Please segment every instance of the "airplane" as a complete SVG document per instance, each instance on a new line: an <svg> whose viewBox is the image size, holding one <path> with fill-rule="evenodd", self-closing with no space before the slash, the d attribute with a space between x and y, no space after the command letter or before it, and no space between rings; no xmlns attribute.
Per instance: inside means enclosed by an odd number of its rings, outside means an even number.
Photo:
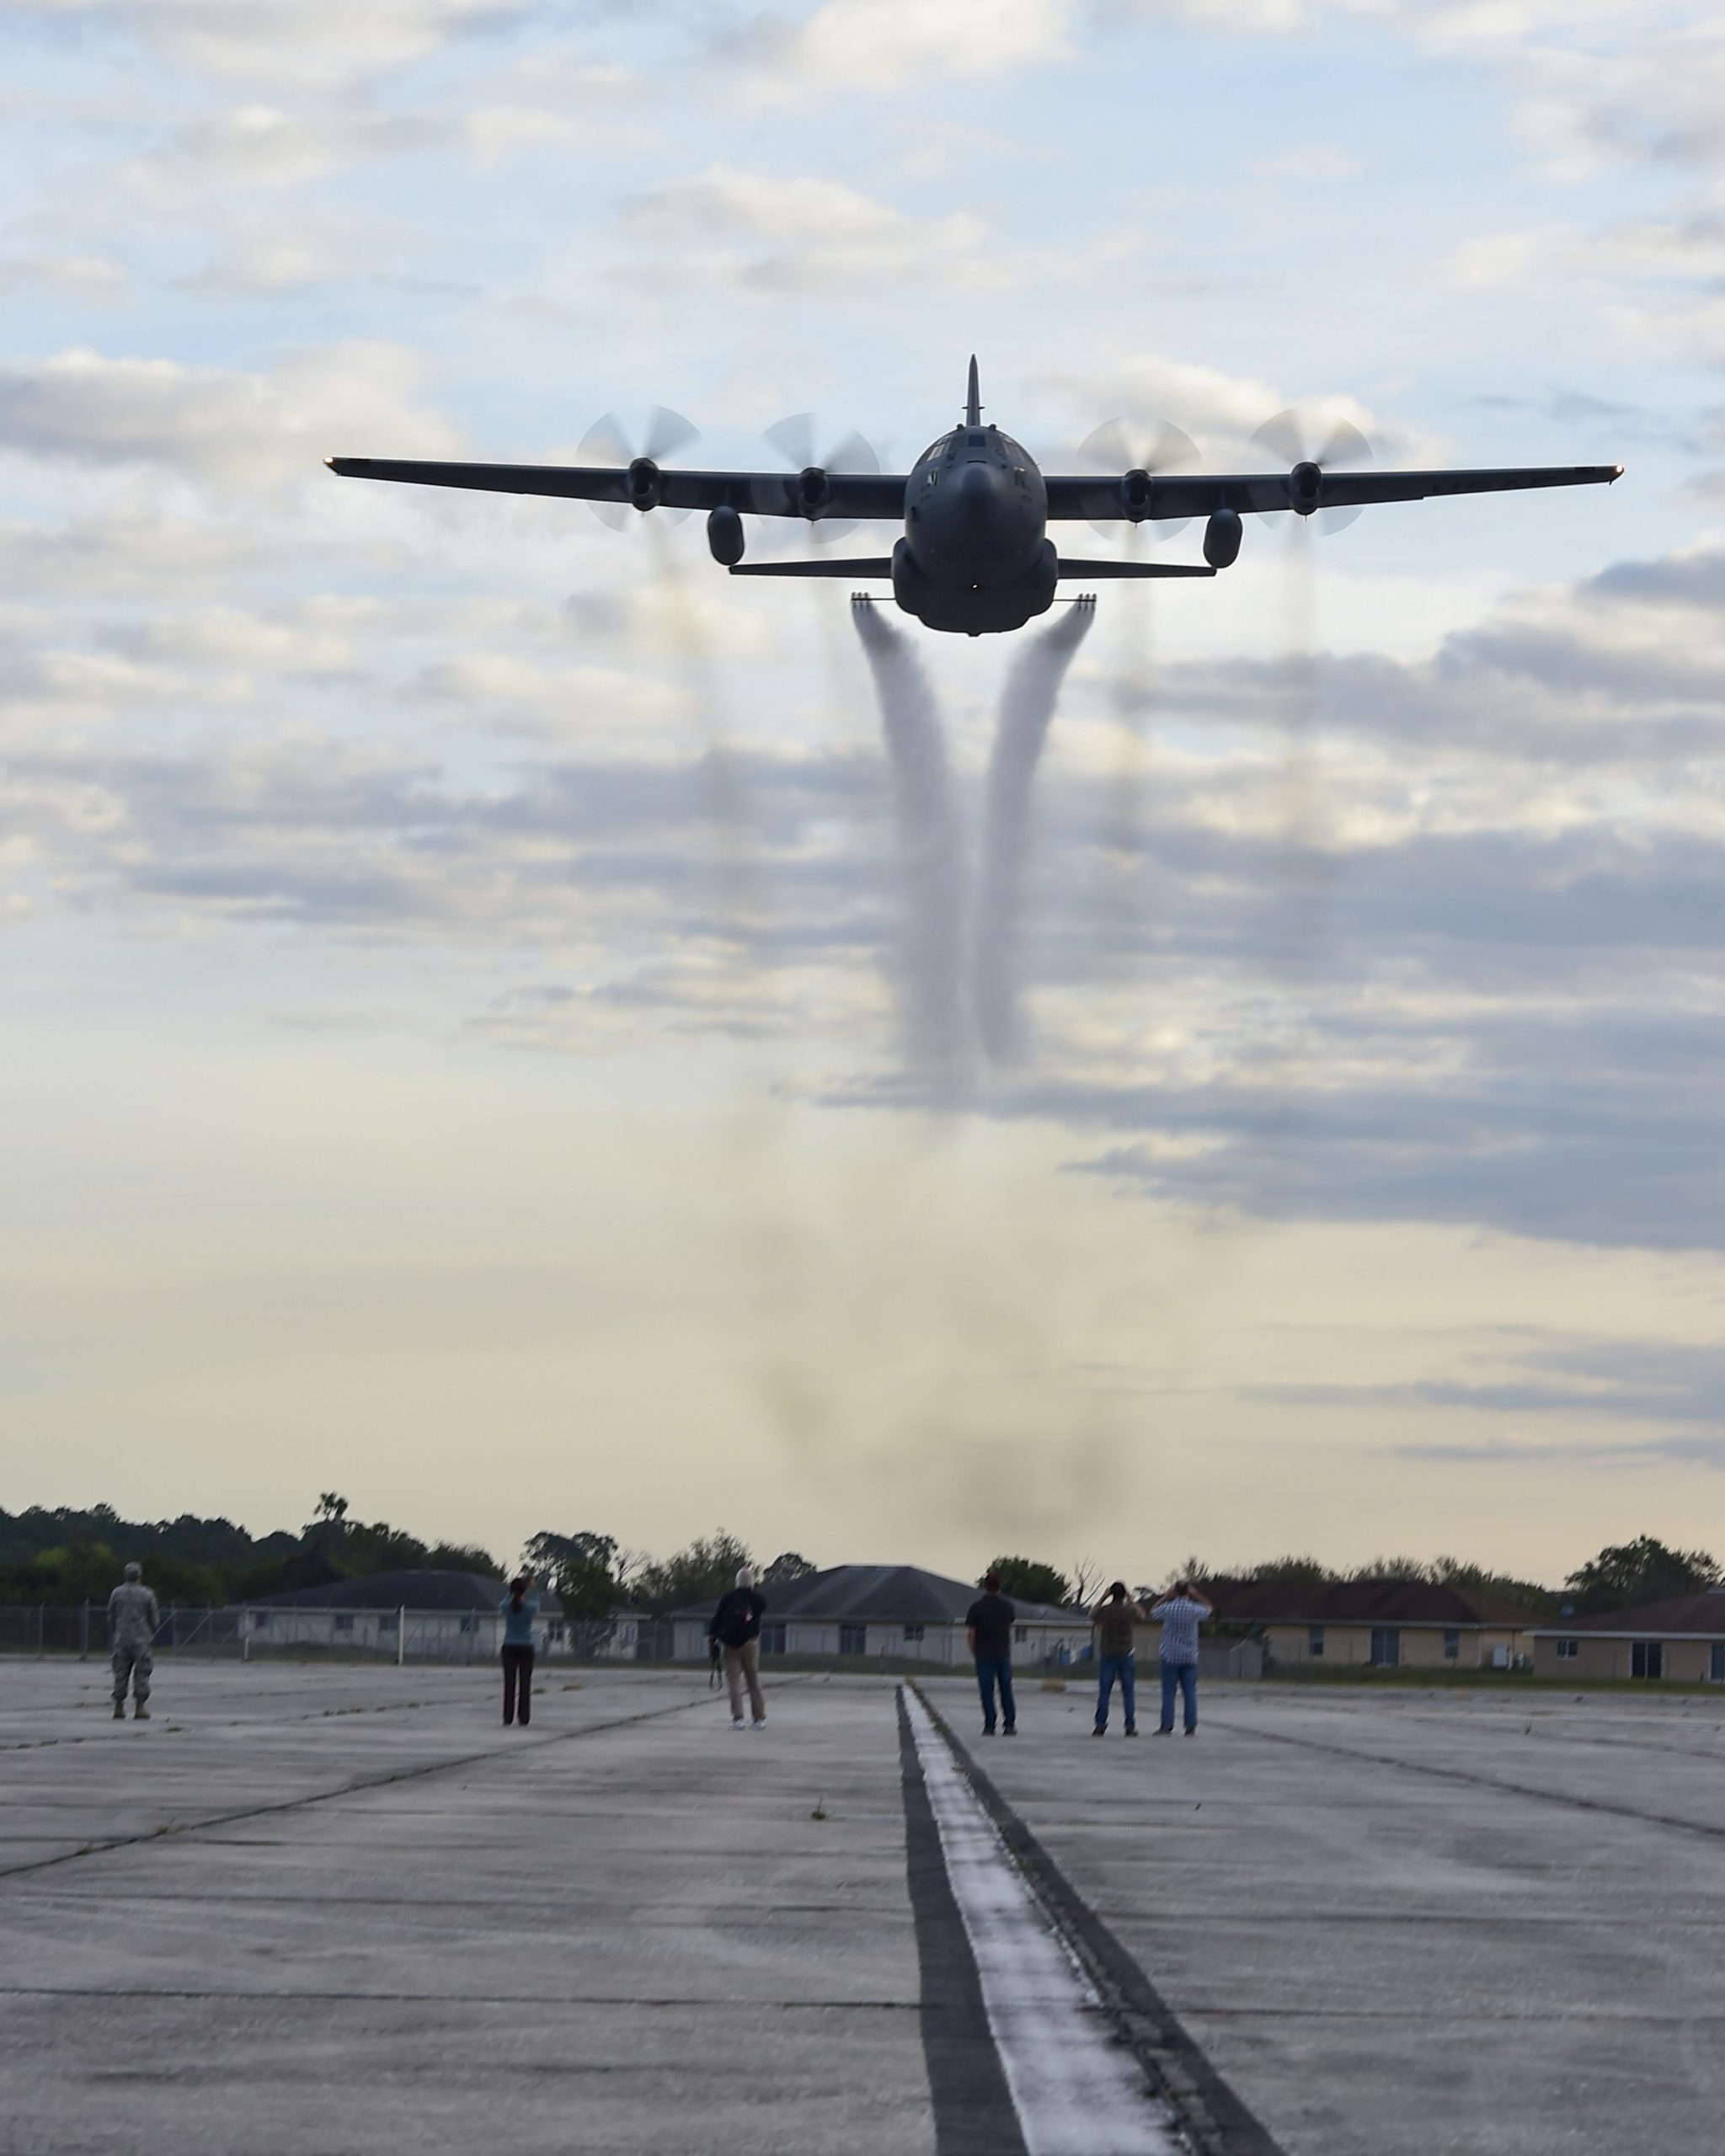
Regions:
<svg viewBox="0 0 1725 2156"><path fill-rule="evenodd" d="M667 470L646 454L620 466L530 466L334 456L325 462L340 477L569 498L604 504L705 510L710 552L734 576L889 580L896 605L932 630L977 636L1017 630L1049 609L1061 579L1211 578L1238 559L1246 515L1292 511L1296 515L1443 495L1615 482L1622 465L1335 472L1301 451L1284 471L1236 475L1131 467L1118 474L1045 475L1018 442L982 418L977 360L971 356L963 423L932 442L907 475L841 472L811 462L795 473ZM743 515L902 521L905 530L889 556L746 562ZM1063 556L1046 534L1049 522L1180 520L1204 517L1202 564ZM1348 428L1342 431L1367 455L1363 440Z"/></svg>

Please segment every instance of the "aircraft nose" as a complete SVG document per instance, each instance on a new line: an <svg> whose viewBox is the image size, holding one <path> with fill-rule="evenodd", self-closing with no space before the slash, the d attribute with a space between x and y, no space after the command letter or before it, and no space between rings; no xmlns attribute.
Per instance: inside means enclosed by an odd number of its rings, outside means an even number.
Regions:
<svg viewBox="0 0 1725 2156"><path fill-rule="evenodd" d="M957 476L957 493L960 504L968 514L975 515L985 511L992 501L994 494L993 474L987 466L978 462L964 467Z"/></svg>

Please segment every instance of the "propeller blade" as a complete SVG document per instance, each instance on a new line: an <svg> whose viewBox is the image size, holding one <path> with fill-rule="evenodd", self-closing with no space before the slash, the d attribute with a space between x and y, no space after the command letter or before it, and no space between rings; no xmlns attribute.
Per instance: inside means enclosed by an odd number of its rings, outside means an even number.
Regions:
<svg viewBox="0 0 1725 2156"><path fill-rule="evenodd" d="M1169 422L1161 422L1147 448L1140 456L1126 421L1118 418L1097 427L1078 446L1077 460L1090 468L1119 478L1130 470L1140 469L1152 475L1191 467L1202 461L1197 446L1183 430ZM1087 520L1100 536L1109 537L1118 531L1119 519L1107 513L1114 504L1111 489L1098 496L1099 514ZM1159 535L1170 537L1184 529L1189 519L1157 521Z"/></svg>
<svg viewBox="0 0 1725 2156"><path fill-rule="evenodd" d="M1251 436L1252 445L1261 446L1284 465L1290 467L1307 460L1304 429L1298 411L1290 407L1263 423Z"/></svg>
<svg viewBox="0 0 1725 2156"><path fill-rule="evenodd" d="M1323 444L1313 457L1323 468L1371 463L1375 460L1371 446L1365 435L1343 417L1335 419Z"/></svg>
<svg viewBox="0 0 1725 2156"><path fill-rule="evenodd" d="M1076 459L1090 469L1117 476L1133 467L1134 462L1132 440L1125 420L1118 418L1097 426L1077 447Z"/></svg>
<svg viewBox="0 0 1725 2156"><path fill-rule="evenodd" d="M814 464L814 414L806 412L786 417L763 430L762 438L793 471L800 471Z"/></svg>
<svg viewBox="0 0 1725 2156"><path fill-rule="evenodd" d="M686 418L667 408L655 405L649 414L642 453L660 464L699 440L699 431Z"/></svg>
<svg viewBox="0 0 1725 2156"><path fill-rule="evenodd" d="M878 474L881 469L879 458L871 444L858 432L853 430L829 449L822 461L824 469L846 473Z"/></svg>

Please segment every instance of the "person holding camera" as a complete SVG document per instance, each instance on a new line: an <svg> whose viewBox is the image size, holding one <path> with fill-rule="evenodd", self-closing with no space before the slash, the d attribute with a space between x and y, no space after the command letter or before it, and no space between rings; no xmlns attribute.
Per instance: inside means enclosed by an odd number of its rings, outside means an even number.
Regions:
<svg viewBox="0 0 1725 2156"><path fill-rule="evenodd" d="M534 1626L540 1608L540 1598L535 1591L535 1575L529 1570L511 1581L508 1595L499 1606L504 1622L500 1653L504 1682L503 1723L505 1727L518 1721L523 1729L530 1725L531 1684L535 1658Z"/></svg>

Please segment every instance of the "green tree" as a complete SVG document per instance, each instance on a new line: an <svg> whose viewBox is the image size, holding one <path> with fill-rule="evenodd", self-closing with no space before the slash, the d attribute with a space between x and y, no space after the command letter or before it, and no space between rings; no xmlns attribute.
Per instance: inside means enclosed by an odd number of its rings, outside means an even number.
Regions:
<svg viewBox="0 0 1725 2156"><path fill-rule="evenodd" d="M445 1541L435 1544L427 1550L425 1561L428 1568L473 1573L494 1579L501 1576L501 1568L489 1552L480 1546Z"/></svg>
<svg viewBox="0 0 1725 2156"><path fill-rule="evenodd" d="M668 1560L644 1564L634 1580L634 1600L654 1616L660 1616L678 1607L713 1602L734 1584L736 1570L752 1561L747 1546L728 1531L718 1528L711 1536L698 1538Z"/></svg>
<svg viewBox="0 0 1725 2156"><path fill-rule="evenodd" d="M567 1536L543 1530L528 1540L523 1559L556 1593L569 1630L571 1643L576 1652L593 1653L609 1639L614 1628L614 1612L628 1597L623 1577L627 1563L614 1537L585 1530Z"/></svg>
<svg viewBox="0 0 1725 2156"><path fill-rule="evenodd" d="M1002 1592L1011 1598L1062 1607L1070 1600L1071 1588L1066 1577L1055 1567L1020 1556L1002 1556L992 1561L986 1572L1000 1574Z"/></svg>
<svg viewBox="0 0 1725 2156"><path fill-rule="evenodd" d="M1242 1576L1251 1581L1302 1585L1329 1584L1338 1577L1326 1565L1313 1556L1290 1555L1277 1557L1248 1568Z"/></svg>
<svg viewBox="0 0 1725 2156"><path fill-rule="evenodd" d="M1720 1568L1715 1559L1705 1550L1677 1550L1645 1534L1626 1545L1609 1546L1566 1577L1578 1614L1585 1614L1676 1598L1701 1592L1719 1582Z"/></svg>
<svg viewBox="0 0 1725 2156"><path fill-rule="evenodd" d="M796 1551L786 1551L776 1557L767 1566L762 1577L762 1584L785 1582L812 1576L819 1568Z"/></svg>

